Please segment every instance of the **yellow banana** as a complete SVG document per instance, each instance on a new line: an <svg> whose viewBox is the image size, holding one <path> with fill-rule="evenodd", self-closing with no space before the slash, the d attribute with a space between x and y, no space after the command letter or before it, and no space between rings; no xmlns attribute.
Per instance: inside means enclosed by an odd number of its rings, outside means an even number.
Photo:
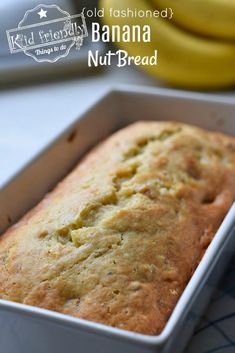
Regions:
<svg viewBox="0 0 235 353"><path fill-rule="evenodd" d="M171 7L174 12L174 21L185 28L197 33L217 38L231 39L235 40L235 0L152 0L152 1L156 7L161 8Z"/></svg>
<svg viewBox="0 0 235 353"><path fill-rule="evenodd" d="M127 17L109 17L109 8L117 10L129 9L146 11L150 9L148 3L144 0L100 0L100 8L106 9L104 20L106 24L110 26L115 25L123 26L128 24L129 26L138 25L143 26L147 24L151 26L151 43L144 42L140 43L123 41L116 43L133 56L152 56L154 50L158 49L158 65L152 66L142 66L148 73L165 81L173 85L189 88L210 89L217 89L235 84L235 44L221 42L202 38L183 31L166 19L159 18Z"/></svg>

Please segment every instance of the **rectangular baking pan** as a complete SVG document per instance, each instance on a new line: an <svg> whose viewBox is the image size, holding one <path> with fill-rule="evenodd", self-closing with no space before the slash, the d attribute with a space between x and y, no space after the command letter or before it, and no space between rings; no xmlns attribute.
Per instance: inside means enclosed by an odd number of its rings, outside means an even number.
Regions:
<svg viewBox="0 0 235 353"><path fill-rule="evenodd" d="M95 144L123 126L138 120L176 120L227 133L235 136L235 104L232 99L216 96L180 92L171 90L136 87L120 87L108 92L54 141L3 186L0 192L0 234L33 206L62 178L69 172L83 155ZM55 353L112 353L145 353L149 352L162 353L178 353L182 352L191 336L200 316L208 303L213 290L225 269L230 256L231 250L235 244L234 230L235 222L235 206L233 205L213 240L206 253L183 293L162 333L158 336L149 336L129 332L42 309L16 303L0 300L0 352L7 353Z"/></svg>

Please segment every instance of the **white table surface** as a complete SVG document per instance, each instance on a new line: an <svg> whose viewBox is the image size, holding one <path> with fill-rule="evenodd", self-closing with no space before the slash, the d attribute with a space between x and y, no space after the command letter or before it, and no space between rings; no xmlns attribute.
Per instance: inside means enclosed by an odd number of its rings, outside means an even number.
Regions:
<svg viewBox="0 0 235 353"><path fill-rule="evenodd" d="M34 155L54 137L67 126L83 111L109 88L121 83L133 84L156 85L156 82L136 69L132 68L133 69L112 71L107 72L87 78L80 78L70 81L64 81L36 86L31 86L5 90L0 90L0 186Z"/></svg>
<svg viewBox="0 0 235 353"><path fill-rule="evenodd" d="M113 87L118 84L137 84L154 86L159 85L156 80L152 79L140 71L134 68L122 69L110 70L100 74L86 78L80 78L70 81L63 81L54 83L23 87L15 89L0 90L0 186L34 155L54 137L67 126L83 111L109 88ZM234 92L227 95L234 95Z"/></svg>

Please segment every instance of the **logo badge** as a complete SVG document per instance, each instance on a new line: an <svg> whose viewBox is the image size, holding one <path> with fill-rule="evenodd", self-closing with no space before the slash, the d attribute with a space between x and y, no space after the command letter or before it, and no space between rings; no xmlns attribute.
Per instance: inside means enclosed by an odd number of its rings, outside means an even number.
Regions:
<svg viewBox="0 0 235 353"><path fill-rule="evenodd" d="M84 38L88 36L88 33L85 18L83 13L71 16L68 12L63 10L58 5L47 5L41 4L26 12L23 18L15 29L6 30L10 51L12 54L22 52L31 57L38 62L48 62L53 63L68 55L72 47L79 50L83 44Z"/></svg>

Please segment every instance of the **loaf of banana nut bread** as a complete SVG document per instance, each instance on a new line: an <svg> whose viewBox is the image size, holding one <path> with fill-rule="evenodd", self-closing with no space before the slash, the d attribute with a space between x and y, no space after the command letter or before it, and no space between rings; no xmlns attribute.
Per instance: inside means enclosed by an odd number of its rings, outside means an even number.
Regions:
<svg viewBox="0 0 235 353"><path fill-rule="evenodd" d="M0 298L44 308L124 329L150 335L159 334L164 327L186 285L191 277L224 217L235 199L235 139L221 134L210 132L191 126L173 122L138 122L116 133L91 152L85 158L68 177L64 180L18 223L7 231L0 239Z"/></svg>

